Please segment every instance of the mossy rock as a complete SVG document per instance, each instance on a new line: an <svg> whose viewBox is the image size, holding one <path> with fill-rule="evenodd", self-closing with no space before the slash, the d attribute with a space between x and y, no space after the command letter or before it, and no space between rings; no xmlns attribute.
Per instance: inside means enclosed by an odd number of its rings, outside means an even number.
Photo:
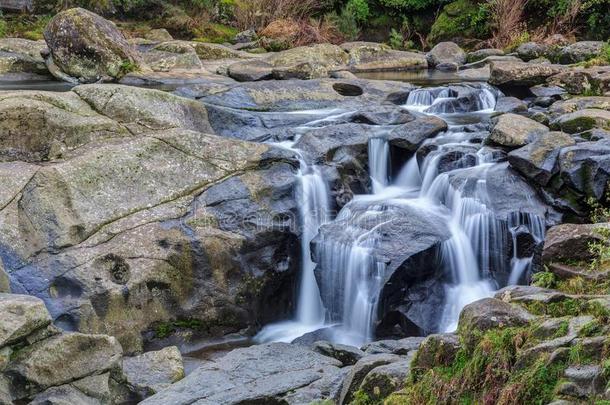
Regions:
<svg viewBox="0 0 610 405"><path fill-rule="evenodd" d="M44 36L53 58L54 63L67 75L78 79L82 82L96 82L100 80L111 81L119 79L125 74L138 68L140 62L138 55L115 25L96 14L81 8L74 8L59 13L52 19L45 29Z"/></svg>
<svg viewBox="0 0 610 405"><path fill-rule="evenodd" d="M473 18L479 11L479 6L474 2L467 0L458 0L451 3L447 4L432 26L427 39L432 44L458 37L463 38L477 37L477 28L473 24Z"/></svg>

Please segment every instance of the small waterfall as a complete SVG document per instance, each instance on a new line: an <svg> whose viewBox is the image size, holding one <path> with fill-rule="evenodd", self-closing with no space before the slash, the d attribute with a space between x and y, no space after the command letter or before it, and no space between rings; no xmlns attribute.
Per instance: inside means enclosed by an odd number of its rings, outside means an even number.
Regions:
<svg viewBox="0 0 610 405"><path fill-rule="evenodd" d="M389 166L390 164L389 159L390 155L389 144L387 140L383 138L373 138L369 140L368 145L369 174L371 179L373 192L374 194L378 193L388 185L389 177Z"/></svg>
<svg viewBox="0 0 610 405"><path fill-rule="evenodd" d="M300 181L300 199L301 203L299 210L302 229L301 244L301 255L302 259L301 272L301 278L297 308L297 321L306 324L320 324L324 322L324 310L314 273L315 265L311 259L310 243L317 234L320 227L330 219L330 200L328 186L322 176L318 167L314 166L308 166L306 162L301 159L298 177Z"/></svg>
<svg viewBox="0 0 610 405"><path fill-rule="evenodd" d="M329 321L333 323L341 323L339 329L334 332L335 341L345 344L359 346L368 341L373 337L372 327L376 319L377 304L382 285L385 266L377 261L371 253L370 247L375 243L375 235L363 235L352 244L348 244L331 240L322 241L319 253L321 265L325 268L334 270L323 275L324 285L332 287L324 291L327 295L325 301L328 305Z"/></svg>
<svg viewBox="0 0 610 405"><path fill-rule="evenodd" d="M292 149L291 145L279 144L295 152L299 157L300 167L297 176L299 183L298 194L300 223L302 230L300 242L301 248L301 271L295 320L268 325L257 334L254 339L261 342L275 341L290 342L296 338L320 328L324 325L325 317L325 310L321 300L319 288L314 274L315 264L311 259L311 251L310 246L311 242L317 234L320 227L331 219L330 194L328 186L318 166L309 166L298 150Z"/></svg>

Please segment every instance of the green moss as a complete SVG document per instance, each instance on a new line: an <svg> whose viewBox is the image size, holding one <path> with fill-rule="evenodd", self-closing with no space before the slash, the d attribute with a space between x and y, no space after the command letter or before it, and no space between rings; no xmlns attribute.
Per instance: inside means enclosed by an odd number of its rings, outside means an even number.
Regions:
<svg viewBox="0 0 610 405"><path fill-rule="evenodd" d="M469 0L458 0L447 4L432 26L427 41L433 44L438 42L456 37L465 37L469 38L485 36L489 30L487 23L488 11L484 4L478 4Z"/></svg>
<svg viewBox="0 0 610 405"><path fill-rule="evenodd" d="M438 366L412 373L411 378L403 390L390 396L386 401L387 405L454 403L462 404L485 403L512 404L516 403L541 404L548 403L552 399L555 387L565 368L564 363L549 364L546 356L542 355L525 369L515 369L518 351L522 346L535 344L538 340L534 337L533 330L538 325L521 328L510 328L491 330L482 334L474 349L469 349L465 343L457 354L453 363L447 366Z"/></svg>
<svg viewBox="0 0 610 405"><path fill-rule="evenodd" d="M565 320L564 321L563 320L553 336L553 338L557 338L561 337L566 336L569 330L569 321Z"/></svg>
<svg viewBox="0 0 610 405"><path fill-rule="evenodd" d="M524 304L525 307L532 313L538 315L546 315L557 318L568 316L577 316L583 313L585 309L586 303L582 302L582 301L570 298L567 298L560 301L547 303L536 301Z"/></svg>
<svg viewBox="0 0 610 405"><path fill-rule="evenodd" d="M377 401L372 399L371 399L367 393L361 390L359 390L354 393L354 397L350 405L377 405L382 403L381 399Z"/></svg>
<svg viewBox="0 0 610 405"><path fill-rule="evenodd" d="M591 117L581 116L583 117L578 117L565 122L561 124L559 129L570 134L590 130L596 126L596 120Z"/></svg>
<svg viewBox="0 0 610 405"><path fill-rule="evenodd" d="M129 73L139 70L139 66L135 63L131 61L127 60L126 60L124 61L123 61L120 67L120 71L119 76L124 76Z"/></svg>
<svg viewBox="0 0 610 405"><path fill-rule="evenodd" d="M556 281L555 274L547 271L536 273L532 276L532 285L543 288L554 288Z"/></svg>
<svg viewBox="0 0 610 405"><path fill-rule="evenodd" d="M232 42L239 31L235 28L230 26L219 24L214 23L210 23L203 26L200 30L196 32L198 34L194 41L209 43L217 43L221 44L223 43Z"/></svg>
<svg viewBox="0 0 610 405"><path fill-rule="evenodd" d="M45 27L53 16L47 15L26 15L17 14L4 17L0 16L0 38L4 36L9 37L14 37L23 38L31 40L40 40L44 39L43 34Z"/></svg>
<svg viewBox="0 0 610 405"><path fill-rule="evenodd" d="M601 333L602 331L602 326L597 319L594 319L583 326L578 335L580 337L590 337L595 336Z"/></svg>
<svg viewBox="0 0 610 405"><path fill-rule="evenodd" d="M200 331L205 329L205 325L203 321L197 319L187 318L166 322L161 322L157 323L154 327L155 337L161 339L168 337L172 334L181 329L184 330Z"/></svg>

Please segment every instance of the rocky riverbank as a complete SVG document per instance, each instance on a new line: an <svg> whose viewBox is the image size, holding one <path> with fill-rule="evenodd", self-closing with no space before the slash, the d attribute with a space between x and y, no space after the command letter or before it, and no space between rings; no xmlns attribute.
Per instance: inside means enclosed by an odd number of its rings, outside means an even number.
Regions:
<svg viewBox="0 0 610 405"><path fill-rule="evenodd" d="M602 48L596 43L575 43L552 48L526 44L510 56L497 49L466 53L453 43L441 43L427 54L392 50L374 42L309 46L276 53L254 54L213 44L159 38L127 41L113 24L79 8L58 14L46 29L46 42L0 39L0 83L64 80L72 86L64 93L35 90L0 91L0 320L0 403L199 403L203 404L414 403L456 402L529 403L609 401L610 288L607 226L610 185L610 66L596 66ZM321 329L289 343L265 343L237 349L222 357L202 360L186 378L181 351L228 336L251 337L265 325L290 318L295 312L303 260L299 177L305 167L318 167L328 187L330 210L343 216L322 226L311 246L319 284L341 263L322 260L329 240L348 245L365 234L379 233L371 255L385 266L372 326L375 340L358 348L328 341L333 331ZM520 286L508 286L463 308L456 333L438 333L448 278L438 259L453 234L444 216L422 215L422 207L409 205L384 206L372 220L366 201L352 199L375 189L370 156L372 139L382 139L392 160L387 177L395 177L410 158L422 173L433 158L448 187L476 200L478 184L486 184L484 203L498 229L489 252L496 256L480 269L494 286L505 286L513 276ZM432 69L447 72L468 82L423 89L406 82L358 79L358 73ZM332 319L335 301L344 294L328 282L319 290ZM528 270L515 277L511 265L527 259ZM447 130L461 137L444 139ZM494 166L480 173L480 163Z"/></svg>

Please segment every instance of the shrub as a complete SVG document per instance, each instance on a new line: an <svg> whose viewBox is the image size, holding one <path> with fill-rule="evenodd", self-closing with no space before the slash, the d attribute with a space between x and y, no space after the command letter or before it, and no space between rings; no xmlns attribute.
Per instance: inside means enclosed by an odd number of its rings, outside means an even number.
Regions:
<svg viewBox="0 0 610 405"><path fill-rule="evenodd" d="M268 26L273 21L285 19L292 19L296 21L302 21L307 20L317 12L322 9L322 4L320 0L235 0L234 7L234 17L236 25L240 29L254 29L257 31L261 30Z"/></svg>
<svg viewBox="0 0 610 405"><path fill-rule="evenodd" d="M404 39L403 34L392 28L390 33L389 42L390 47L394 49L400 50L404 48Z"/></svg>
<svg viewBox="0 0 610 405"><path fill-rule="evenodd" d="M328 22L338 30L346 40L356 40L360 34L360 28L355 17L351 11L346 7L344 7L339 15L335 12L328 13L325 18Z"/></svg>
<svg viewBox="0 0 610 405"><path fill-rule="evenodd" d="M349 0L346 6L345 6L348 11L352 14L357 23L361 23L365 21L369 16L369 8L368 4L366 0Z"/></svg>
<svg viewBox="0 0 610 405"><path fill-rule="evenodd" d="M428 41L433 43L458 37L477 37L482 38L487 36L490 32L490 28L488 24L490 11L487 3L478 4L469 0L457 0L445 6L432 26L428 37Z"/></svg>
<svg viewBox="0 0 610 405"><path fill-rule="evenodd" d="M523 17L524 10L528 0L489 0L489 7L491 16L492 37L490 42L493 46L502 48L515 45L522 40L523 33L527 33Z"/></svg>

